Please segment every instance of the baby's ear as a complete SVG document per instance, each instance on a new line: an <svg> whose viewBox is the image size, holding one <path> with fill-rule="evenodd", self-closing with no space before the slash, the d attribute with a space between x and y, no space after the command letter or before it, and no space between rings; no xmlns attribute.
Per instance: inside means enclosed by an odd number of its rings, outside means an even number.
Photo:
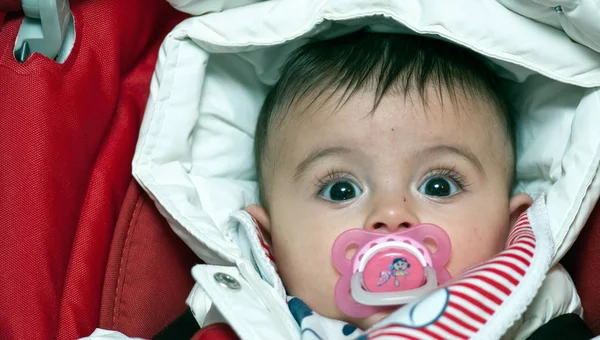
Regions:
<svg viewBox="0 0 600 340"><path fill-rule="evenodd" d="M264 235L270 238L271 229L269 217L265 209L261 206L254 204L247 207L246 210L257 222Z"/></svg>
<svg viewBox="0 0 600 340"><path fill-rule="evenodd" d="M525 193L520 193L511 197L509 201L510 219L510 227L512 228L515 224L522 213L526 211L533 203L533 199L529 195Z"/></svg>

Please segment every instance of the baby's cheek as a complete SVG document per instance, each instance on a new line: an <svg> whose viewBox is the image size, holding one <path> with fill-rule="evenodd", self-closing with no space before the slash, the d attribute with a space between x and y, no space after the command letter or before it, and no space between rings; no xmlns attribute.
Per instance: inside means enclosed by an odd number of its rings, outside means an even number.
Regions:
<svg viewBox="0 0 600 340"><path fill-rule="evenodd" d="M302 243L299 239L299 242L289 243L287 247L275 247L275 259L278 269L278 271L289 294L299 297L310 306L314 304L321 308L320 302L333 301L333 291L337 275L329 257L328 259L329 250L326 251L317 247Z"/></svg>
<svg viewBox="0 0 600 340"><path fill-rule="evenodd" d="M453 276L468 268L488 260L503 250L506 239L505 233L497 229L487 229L473 230L469 233L461 233L457 235L450 235L452 243L452 254L447 268Z"/></svg>
<svg viewBox="0 0 600 340"><path fill-rule="evenodd" d="M324 316L335 319L341 319L346 318L337 307L334 296L334 289L339 276L333 265L331 258L331 248L336 238L347 229L344 225L334 223L318 214L313 214L300 217L296 215L285 220L277 220L276 226L281 228L273 228L272 239L275 260L281 277L289 295L295 296L301 299L314 311Z"/></svg>

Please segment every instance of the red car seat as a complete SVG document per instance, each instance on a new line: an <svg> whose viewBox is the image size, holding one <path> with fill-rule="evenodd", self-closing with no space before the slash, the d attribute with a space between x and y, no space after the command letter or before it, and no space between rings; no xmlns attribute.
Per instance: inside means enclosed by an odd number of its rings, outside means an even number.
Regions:
<svg viewBox="0 0 600 340"><path fill-rule="evenodd" d="M40 55L32 55L23 65L13 58L13 46L22 16L19 0L0 0L0 170L1 249L3 256L0 263L0 336L4 339L71 339L88 335L97 327L119 330L130 336L151 337L185 310L184 301L193 283L189 270L198 260L190 250L174 235L149 198L131 178L131 161L159 46L163 38L185 15L175 11L163 0L106 0L70 2L75 21L76 40L72 52L64 64L58 64ZM586 322L600 335L600 296L596 288L600 282L600 255L596 249L600 241L600 209L597 208L577 241L563 262L575 280L586 311ZM203 330L194 338L203 340L235 338L230 329L220 324Z"/></svg>
<svg viewBox="0 0 600 340"><path fill-rule="evenodd" d="M193 279L190 274L192 266L199 262L196 256L170 228L164 219L157 211L154 203L136 183L132 181L127 194L115 230L111 247L102 296L99 324L99 328L118 330L127 335L145 338L152 337L178 317L187 309L185 301L193 286Z"/></svg>
<svg viewBox="0 0 600 340"><path fill-rule="evenodd" d="M600 205L597 204L588 220L586 225L568 253L563 259L562 263L569 272L576 286L581 299L584 311L584 319L595 335L600 335L600 290L597 288L600 287Z"/></svg>
<svg viewBox="0 0 600 340"><path fill-rule="evenodd" d="M131 178L131 162L157 56L159 46L164 37L185 16L175 11L165 0L123 0L70 1L75 27L75 43L67 60L62 65L36 53L23 63L16 62L13 50L23 13L18 12L20 1L0 0L0 127L0 213L0 247L2 254L0 267L0 339L72 339L90 334L99 324L103 289L109 255L116 224Z"/></svg>

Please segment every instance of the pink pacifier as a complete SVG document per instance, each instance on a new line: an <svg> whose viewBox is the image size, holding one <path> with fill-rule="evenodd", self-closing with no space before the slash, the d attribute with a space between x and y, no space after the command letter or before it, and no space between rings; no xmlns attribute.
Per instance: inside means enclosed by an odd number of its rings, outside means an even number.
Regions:
<svg viewBox="0 0 600 340"><path fill-rule="evenodd" d="M332 259L334 266L341 275L335 286L335 299L338 307L350 317L367 317L389 306L405 304L432 291L451 277L445 266L450 258L451 248L450 239L444 230L434 224L421 224L396 233L385 233L369 231L361 229L351 229L339 235L332 246ZM424 243L428 239L432 240L437 248L434 253ZM357 248L351 259L347 258L346 253L352 248Z"/></svg>

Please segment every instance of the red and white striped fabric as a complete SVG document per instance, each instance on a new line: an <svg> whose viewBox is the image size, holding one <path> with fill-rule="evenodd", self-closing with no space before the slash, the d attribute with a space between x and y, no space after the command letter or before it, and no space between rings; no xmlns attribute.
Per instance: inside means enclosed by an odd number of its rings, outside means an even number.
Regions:
<svg viewBox="0 0 600 340"><path fill-rule="evenodd" d="M418 301L404 307L391 315L367 332L368 339L465 339L478 338L489 339L501 337L514 322L519 318L535 295L545 277L551 253L551 240L547 235L547 225L540 224L535 233L530 217L532 210L521 216L509 235L506 249L490 260L466 271L439 290Z"/></svg>
<svg viewBox="0 0 600 340"><path fill-rule="evenodd" d="M275 260L272 254L270 247L267 243L257 221L257 220L252 217L252 220L260 243L265 255L270 261L274 266L275 264Z"/></svg>

